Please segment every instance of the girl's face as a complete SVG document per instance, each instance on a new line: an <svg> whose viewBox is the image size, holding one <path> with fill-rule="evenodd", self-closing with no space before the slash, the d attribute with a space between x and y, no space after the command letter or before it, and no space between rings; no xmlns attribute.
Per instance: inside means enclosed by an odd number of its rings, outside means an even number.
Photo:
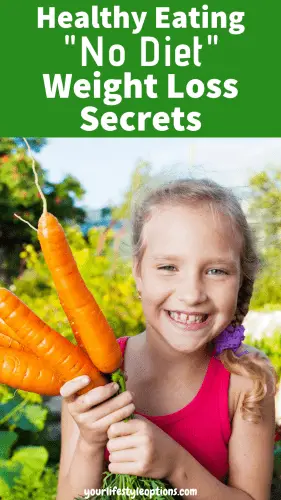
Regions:
<svg viewBox="0 0 281 500"><path fill-rule="evenodd" d="M135 262L134 273L137 287L141 294L144 313L146 317L147 331L151 330L161 336L177 350L185 352L194 352L215 337L230 323L234 316L240 284L240 258L242 239L237 231L233 230L228 216L212 211L209 205L202 203L195 206L163 206L154 208L152 217L143 227L143 241L145 249L141 263L139 273Z"/></svg>

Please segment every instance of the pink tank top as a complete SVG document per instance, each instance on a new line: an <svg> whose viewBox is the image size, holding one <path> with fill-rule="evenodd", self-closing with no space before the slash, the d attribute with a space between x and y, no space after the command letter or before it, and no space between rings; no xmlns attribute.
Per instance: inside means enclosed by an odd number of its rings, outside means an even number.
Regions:
<svg viewBox="0 0 281 500"><path fill-rule="evenodd" d="M148 416L136 411L135 414L142 415L163 430L184 448L204 467L219 480L223 481L227 475L229 466L228 461L228 444L231 434L231 426L229 417L228 400L228 392L229 388L230 374L219 360L212 356L200 390L191 402L177 412L161 416ZM121 337L118 340L123 356L123 363L122 368L124 368L124 355L127 341L129 337ZM108 462L109 454L106 446L105 453L105 458Z"/></svg>

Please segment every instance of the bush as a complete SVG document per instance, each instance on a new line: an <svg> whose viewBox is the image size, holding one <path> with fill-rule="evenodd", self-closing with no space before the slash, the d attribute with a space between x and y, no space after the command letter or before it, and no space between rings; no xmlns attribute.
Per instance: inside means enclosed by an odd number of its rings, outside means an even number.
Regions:
<svg viewBox="0 0 281 500"><path fill-rule="evenodd" d="M46 448L42 446L17 446L21 441L21 434L28 432L37 433L41 431L44 427L48 411L42 402L41 396L23 391L15 391L4 385L0 385L0 438L1 442L0 455L0 499L11 500L21 500L30 499L51 500L56 498L57 480L57 467L54 468L46 467L48 460L48 452Z"/></svg>
<svg viewBox="0 0 281 500"><path fill-rule="evenodd" d="M281 379L281 331L276 330L271 337L264 337L259 340L254 339L248 334L245 339L245 343L254 347L264 352L268 357L272 363L277 373L279 379Z"/></svg>

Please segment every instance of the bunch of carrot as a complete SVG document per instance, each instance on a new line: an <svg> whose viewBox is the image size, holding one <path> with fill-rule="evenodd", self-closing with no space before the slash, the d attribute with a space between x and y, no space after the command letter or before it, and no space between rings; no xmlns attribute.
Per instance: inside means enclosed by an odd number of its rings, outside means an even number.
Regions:
<svg viewBox="0 0 281 500"><path fill-rule="evenodd" d="M47 211L46 200L38 182L34 159L32 157L36 185L43 201L43 213L39 220L37 233L44 257L53 278L60 301L72 328L77 344L75 345L48 326L9 290L0 287L0 382L16 388L47 395L57 395L62 385L67 381L82 375L88 375L92 382L78 394L82 394L97 386L105 385L108 381L105 374L111 374L111 379L120 383L120 393L126 390L124 375L120 369L122 362L122 353L114 334L92 295L87 288L80 274L63 230L57 219ZM164 490L168 485L160 480L115 474L105 472L102 488L111 490L116 486L125 490L126 488L138 490L157 487ZM102 493L92 498L103 500L110 498ZM144 500L143 496L136 495L134 500ZM161 498L168 500L173 498L168 495ZM128 499L122 495L119 500ZM29 144L25 141L30 152ZM155 495L149 497L155 499Z"/></svg>
<svg viewBox="0 0 281 500"><path fill-rule="evenodd" d="M48 213L46 200L38 183L38 179L33 160L33 168L36 184L43 201L43 213L39 220L37 234L45 260L51 273L62 306L67 316L76 339L77 345L75 345L48 326L9 290L0 287L0 382L15 388L46 395L58 395L61 386L67 381L82 375L89 375L91 382L80 394L87 392L93 388L108 383L107 377L102 374L110 374L116 371L120 367L122 360L121 350L113 332L94 298L86 286L80 274L65 235L62 227L56 218L52 214Z"/></svg>

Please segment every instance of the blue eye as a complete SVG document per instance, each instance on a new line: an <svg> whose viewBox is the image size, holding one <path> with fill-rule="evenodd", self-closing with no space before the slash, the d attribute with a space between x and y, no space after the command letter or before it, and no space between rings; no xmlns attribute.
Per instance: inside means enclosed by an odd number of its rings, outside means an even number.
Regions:
<svg viewBox="0 0 281 500"><path fill-rule="evenodd" d="M211 269L208 271L216 271L216 273L210 273L214 275L220 274L218 275L222 274L227 275L227 272L223 271L225 270L218 269L214 268L216 269Z"/></svg>
<svg viewBox="0 0 281 500"><path fill-rule="evenodd" d="M166 266L162 266L158 268L159 270L174 271L176 269L175 266L171 265L164 265Z"/></svg>

